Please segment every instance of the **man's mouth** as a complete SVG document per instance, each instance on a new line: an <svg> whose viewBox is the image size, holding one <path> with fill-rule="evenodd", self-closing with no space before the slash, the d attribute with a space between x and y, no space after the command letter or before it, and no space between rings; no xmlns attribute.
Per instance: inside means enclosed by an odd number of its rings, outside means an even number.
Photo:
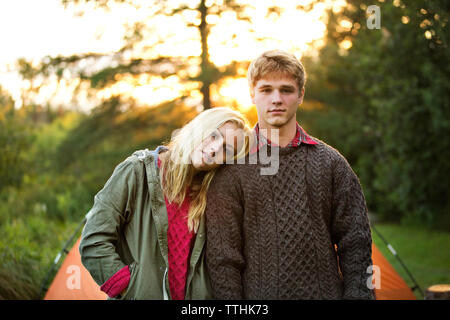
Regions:
<svg viewBox="0 0 450 320"><path fill-rule="evenodd" d="M274 110L269 110L269 113L274 114L282 113L286 111L285 109L272 109Z"/></svg>

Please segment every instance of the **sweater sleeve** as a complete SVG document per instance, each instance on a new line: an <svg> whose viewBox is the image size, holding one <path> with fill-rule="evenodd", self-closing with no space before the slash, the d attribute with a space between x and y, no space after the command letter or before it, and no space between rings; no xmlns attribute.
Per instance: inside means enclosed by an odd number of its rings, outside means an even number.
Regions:
<svg viewBox="0 0 450 320"><path fill-rule="evenodd" d="M368 287L367 283L371 274L368 273L368 267L372 265L372 241L367 209L365 200L361 185L357 177L344 157L338 155L334 168L333 177L333 205L332 228L331 232L333 241L337 246L337 250L339 261L339 266L343 276L344 284L344 288L343 299L374 299L374 291Z"/></svg>
<svg viewBox="0 0 450 320"><path fill-rule="evenodd" d="M237 179L234 178L227 166L223 166L217 172L210 186L207 197L206 216L207 242L206 240L206 260L212 286L214 298L222 300L239 299L244 299L241 275L244 265L242 232L243 214L244 209L241 203L241 194Z"/></svg>
<svg viewBox="0 0 450 320"><path fill-rule="evenodd" d="M100 290L104 292L111 298L115 298L125 290L128 286L131 276L130 271L128 265L118 271L101 286Z"/></svg>
<svg viewBox="0 0 450 320"><path fill-rule="evenodd" d="M134 200L136 176L134 170L134 164L129 160L125 160L116 167L112 175L108 180L103 188L98 192L94 198L94 204L87 216L87 220L82 233L81 240L79 248L82 262L98 285L102 285L115 274L126 266L116 251L116 245L119 240L119 233L122 225L124 224L132 210L131 204Z"/></svg>

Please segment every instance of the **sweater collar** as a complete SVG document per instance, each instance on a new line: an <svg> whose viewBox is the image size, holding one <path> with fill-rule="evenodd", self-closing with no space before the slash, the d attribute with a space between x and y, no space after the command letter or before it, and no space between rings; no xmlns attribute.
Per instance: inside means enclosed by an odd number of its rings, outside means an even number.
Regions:
<svg viewBox="0 0 450 320"><path fill-rule="evenodd" d="M306 131L296 122L296 135L291 141L285 148L294 148L299 147L302 143L310 145L314 145L319 144L309 135L308 135ZM278 145L260 134L259 123L257 123L253 129L254 133L256 137L256 144L250 152L252 154L259 150L262 146L266 145L273 147L277 147Z"/></svg>

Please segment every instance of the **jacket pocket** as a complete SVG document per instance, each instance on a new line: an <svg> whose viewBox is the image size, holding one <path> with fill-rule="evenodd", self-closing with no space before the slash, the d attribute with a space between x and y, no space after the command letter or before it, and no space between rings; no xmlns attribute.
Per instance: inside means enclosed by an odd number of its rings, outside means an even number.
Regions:
<svg viewBox="0 0 450 320"><path fill-rule="evenodd" d="M130 280L127 288L125 294L118 298L121 300L132 300L134 299L135 291L135 285L137 276L139 272L139 265L137 262L133 262L129 265L130 271Z"/></svg>

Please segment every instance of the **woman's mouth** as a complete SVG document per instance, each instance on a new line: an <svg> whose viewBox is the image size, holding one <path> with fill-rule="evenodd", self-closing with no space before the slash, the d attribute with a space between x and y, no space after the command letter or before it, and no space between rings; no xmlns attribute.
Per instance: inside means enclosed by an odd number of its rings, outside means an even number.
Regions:
<svg viewBox="0 0 450 320"><path fill-rule="evenodd" d="M204 162L208 164L210 164L214 161L213 160L207 153L203 152L202 153Z"/></svg>

